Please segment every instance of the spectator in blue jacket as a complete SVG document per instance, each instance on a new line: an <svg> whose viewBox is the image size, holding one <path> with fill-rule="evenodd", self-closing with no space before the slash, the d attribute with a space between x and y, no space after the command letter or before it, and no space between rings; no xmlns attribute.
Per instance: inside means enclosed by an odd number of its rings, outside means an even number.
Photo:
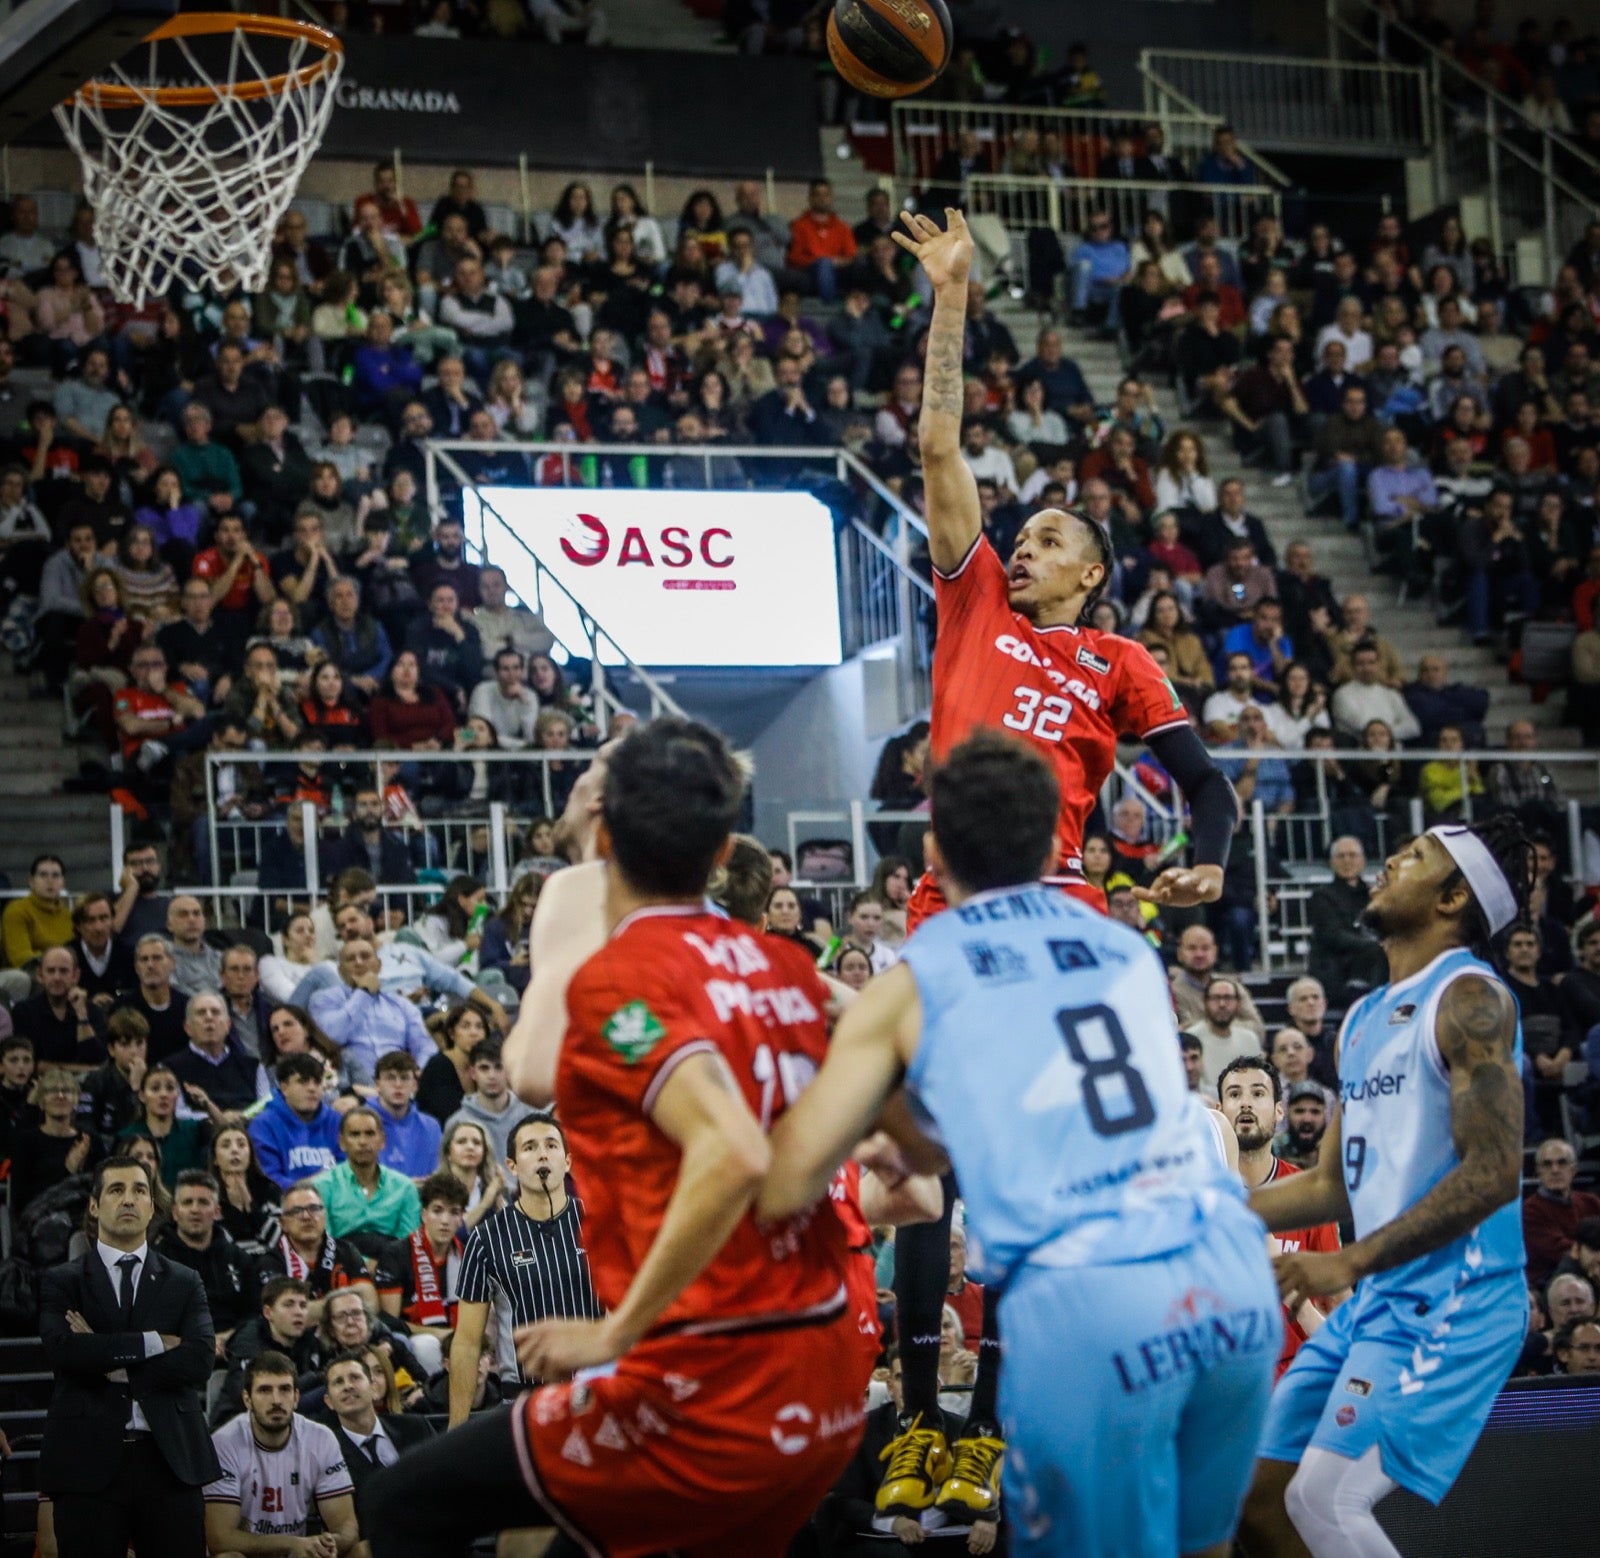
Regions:
<svg viewBox="0 0 1600 1558"><path fill-rule="evenodd" d="M418 1108L415 1102L421 1072L410 1051L396 1049L381 1056L375 1066L376 1108L384 1127L385 1141L379 1160L382 1166L417 1180L424 1179L438 1168L442 1134L441 1122Z"/></svg>
<svg viewBox="0 0 1600 1558"><path fill-rule="evenodd" d="M381 623L361 609L360 588L353 579L341 576L330 583L327 592L328 614L310 636L312 641L339 667L347 682L367 697L375 693L392 666L394 656L391 643Z"/></svg>
<svg viewBox="0 0 1600 1558"><path fill-rule="evenodd" d="M356 410L363 415L380 417L391 429L398 427L401 410L420 390L423 373L409 346L394 343L394 318L387 311L379 309L369 316L364 343L353 353L351 386Z"/></svg>
<svg viewBox="0 0 1600 1558"><path fill-rule="evenodd" d="M1441 653L1427 653L1420 657L1417 679L1403 686L1402 695L1422 728L1420 743L1425 748L1436 747L1439 730L1448 725L1460 726L1468 748L1486 746L1484 724L1490 701L1489 689L1467 683L1449 681L1449 664Z"/></svg>
<svg viewBox="0 0 1600 1558"><path fill-rule="evenodd" d="M1256 694L1269 699L1277 698L1279 677L1294 658L1294 644L1283 631L1283 615L1281 603L1274 597L1266 597L1257 602L1250 621L1238 623L1226 635L1216 663L1225 678L1227 663L1237 653L1250 657Z"/></svg>
<svg viewBox="0 0 1600 1558"><path fill-rule="evenodd" d="M1095 211L1090 214L1086 231L1073 253L1071 269L1073 314L1080 317L1091 304L1106 304L1105 328L1113 333L1119 327L1119 303L1121 288L1131 280L1132 266L1128 245L1113 232L1111 218L1107 212Z"/></svg>
<svg viewBox="0 0 1600 1558"><path fill-rule="evenodd" d="M262 1110L250 1121L248 1132L261 1170L283 1190L334 1165L343 1155L339 1147L340 1116L324 1099L325 1063L320 1055L308 1052L289 1055L280 1060L274 1073L277 1089Z"/></svg>

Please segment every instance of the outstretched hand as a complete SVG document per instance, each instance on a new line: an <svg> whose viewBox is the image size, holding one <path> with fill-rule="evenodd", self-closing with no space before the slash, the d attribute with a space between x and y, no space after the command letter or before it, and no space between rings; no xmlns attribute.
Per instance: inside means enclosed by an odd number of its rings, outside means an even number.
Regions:
<svg viewBox="0 0 1600 1558"><path fill-rule="evenodd" d="M928 216L907 212L900 213L907 232L893 231L891 235L898 244L918 260L936 291L945 287L965 287L969 278L974 252L974 244L962 213L954 208L946 208L947 227L942 231Z"/></svg>
<svg viewBox="0 0 1600 1558"><path fill-rule="evenodd" d="M1131 889L1138 900L1160 906L1193 907L1220 900L1224 879L1222 867L1214 865L1199 865L1191 867L1172 867L1159 874L1147 888L1135 887Z"/></svg>

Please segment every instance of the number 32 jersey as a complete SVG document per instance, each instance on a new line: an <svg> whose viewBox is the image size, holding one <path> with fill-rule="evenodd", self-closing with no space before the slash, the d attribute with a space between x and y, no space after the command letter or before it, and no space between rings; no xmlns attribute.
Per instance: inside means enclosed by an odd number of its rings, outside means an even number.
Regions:
<svg viewBox="0 0 1600 1558"><path fill-rule="evenodd" d="M1057 871L1079 875L1084 824L1113 765L1119 734L1141 739L1188 723L1181 701L1145 647L1134 640L1071 626L1039 628L1010 608L1006 567L981 535L959 568L949 576L935 572L938 630L934 662L931 749L936 762L979 729L997 729L1025 740L1052 764L1061 793Z"/></svg>
<svg viewBox="0 0 1600 1558"><path fill-rule="evenodd" d="M923 1029L904 1084L911 1103L950 1156L968 1212L969 1270L984 1283L1004 1283L1020 1263L1074 1267L1146 1260L1184 1250L1203 1237L1213 1216L1247 1216L1242 1184L1219 1158L1201 1101L1188 1090L1164 973L1153 949L1136 933L1046 886L990 890L928 920L906 944L901 958L917 982Z"/></svg>

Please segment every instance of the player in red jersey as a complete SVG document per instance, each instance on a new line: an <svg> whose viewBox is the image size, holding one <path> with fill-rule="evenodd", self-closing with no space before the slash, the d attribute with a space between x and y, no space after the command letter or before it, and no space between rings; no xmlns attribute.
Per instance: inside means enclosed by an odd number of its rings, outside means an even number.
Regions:
<svg viewBox="0 0 1600 1558"><path fill-rule="evenodd" d="M1238 1171L1251 1191L1301 1171L1277 1158L1270 1147L1283 1110L1281 1077L1272 1062L1261 1055L1241 1056L1227 1064L1217 1081L1221 1113L1235 1133L1238 1145ZM1299 1348L1322 1323L1325 1312L1348 1296L1340 1293L1329 1300L1302 1300L1293 1310L1283 1305L1284 1339L1274 1378L1282 1376ZM1322 1253L1335 1252L1341 1248L1336 1224L1330 1223L1268 1237L1274 1254L1300 1250Z"/></svg>
<svg viewBox="0 0 1600 1558"><path fill-rule="evenodd" d="M670 1550L687 1558L778 1557L836 1479L859 1440L868 1372L847 1298L845 1225L825 1209L758 1227L749 1209L769 1159L764 1129L810 1081L826 1039L819 994L756 933L704 902L710 871L728 853L745 777L723 741L706 727L671 718L640 728L612 749L603 776L599 841L609 938L566 981L567 1032L555 1047L538 1027L546 996L519 1012L512 1071L522 1088L550 1080L576 1160L594 1288L608 1310L603 1320L545 1322L517 1333L518 1354L527 1376L574 1381L530 1390L509 1411L476 1418L384 1473L371 1494L371 1542L377 1558L461 1554L475 1536L502 1529L554 1525L577 1552L627 1558ZM592 891L598 868L582 865L555 878L580 877L567 899ZM537 933L532 950L536 975L547 972Z"/></svg>
<svg viewBox="0 0 1600 1558"><path fill-rule="evenodd" d="M961 212L947 209L944 231L926 216L906 214L896 241L919 260L935 293L919 428L938 621L934 664L930 757L939 762L978 729L995 728L1026 741L1053 767L1060 794L1055 881L1068 893L1104 911L1104 894L1082 878L1082 836L1123 734L1146 741L1189 802L1195 864L1166 869L1139 897L1162 905L1193 906L1219 899L1238 806L1231 786L1200 743L1173 688L1143 645L1081 625L1108 583L1115 562L1108 534L1079 512L1045 508L1027 518L1005 563L983 537L977 482L962 455L963 354L972 240ZM903 1434L890 1444L878 1512L915 1519L932 1505L955 1518L991 1515L996 1507L1002 1444L993 1423L999 1354L991 1304L986 1310L972 1410L952 1456L942 1434L919 1424L937 1422L937 1364L940 1310L948 1271L949 1193L943 1219L896 1239L896 1291L904 1381ZM908 907L908 932L945 905L932 874L923 874Z"/></svg>

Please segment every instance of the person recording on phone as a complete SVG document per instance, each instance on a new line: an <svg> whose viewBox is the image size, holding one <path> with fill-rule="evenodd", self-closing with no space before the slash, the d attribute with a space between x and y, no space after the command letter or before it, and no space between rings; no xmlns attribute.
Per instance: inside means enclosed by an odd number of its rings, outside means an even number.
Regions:
<svg viewBox="0 0 1600 1558"><path fill-rule="evenodd" d="M1206 570L1196 607L1200 625L1204 630L1226 634L1234 627L1251 621L1258 603L1264 598L1277 598L1277 585L1273 571L1257 559L1253 542L1243 538L1230 541L1222 560Z"/></svg>

